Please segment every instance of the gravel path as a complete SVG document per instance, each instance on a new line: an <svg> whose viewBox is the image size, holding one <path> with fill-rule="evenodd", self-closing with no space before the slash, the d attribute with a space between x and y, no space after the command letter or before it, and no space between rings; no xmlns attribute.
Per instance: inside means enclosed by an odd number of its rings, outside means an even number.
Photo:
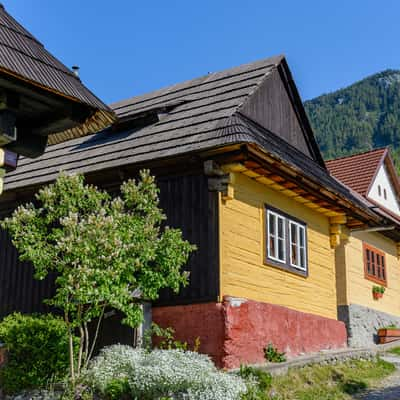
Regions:
<svg viewBox="0 0 400 400"><path fill-rule="evenodd" d="M391 375L382 381L378 387L370 390L362 394L355 397L355 399L364 400L400 400L400 357L390 356L384 356L383 359L387 361L395 364L397 368L395 372Z"/></svg>

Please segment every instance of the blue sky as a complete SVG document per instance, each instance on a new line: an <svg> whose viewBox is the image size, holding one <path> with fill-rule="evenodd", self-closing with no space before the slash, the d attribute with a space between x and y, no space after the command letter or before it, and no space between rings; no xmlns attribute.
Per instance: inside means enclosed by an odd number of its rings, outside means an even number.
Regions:
<svg viewBox="0 0 400 400"><path fill-rule="evenodd" d="M195 1L83 0L3 0L6 9L41 41L48 49L68 66L79 65L83 82L108 103L212 72L278 54L285 54L304 100L345 86L364 77L387 68L400 68L399 34L400 0L337 0L333 1L299 0L274 1L268 0L201 0Z"/></svg>

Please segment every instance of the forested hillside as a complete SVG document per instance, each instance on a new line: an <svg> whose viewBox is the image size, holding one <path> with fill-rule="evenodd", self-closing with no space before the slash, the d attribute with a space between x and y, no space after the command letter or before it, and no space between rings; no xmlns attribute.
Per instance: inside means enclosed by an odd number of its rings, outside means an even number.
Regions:
<svg viewBox="0 0 400 400"><path fill-rule="evenodd" d="M371 76L348 87L329 94L323 95L312 100L305 102L305 107L317 138L321 151L326 159L334 158L388 145L392 146L392 154L399 169L400 165L400 71L394 70L388 70Z"/></svg>

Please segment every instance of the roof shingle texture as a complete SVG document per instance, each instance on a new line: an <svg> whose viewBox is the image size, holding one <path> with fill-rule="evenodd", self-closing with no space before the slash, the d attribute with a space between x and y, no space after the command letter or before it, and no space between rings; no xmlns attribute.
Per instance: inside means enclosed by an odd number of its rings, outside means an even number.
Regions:
<svg viewBox="0 0 400 400"><path fill-rule="evenodd" d="M129 117L147 110L176 102L178 105L159 121L140 128L131 128L121 132L114 132L108 129L96 134L48 147L44 154L36 159L21 158L15 171L5 176L6 183L5 190L51 181L55 178L60 170L83 173L164 158L239 142L253 141L232 117L235 111L260 83L282 59L282 57L274 57L228 70L211 74L117 103L111 105L119 117ZM180 105L179 100L185 100Z"/></svg>
<svg viewBox="0 0 400 400"><path fill-rule="evenodd" d="M157 122L141 127L135 127L118 132L107 129L96 134L47 147L45 154L34 160L22 158L16 170L5 175L4 191L11 191L25 187L41 185L55 180L61 170L73 173L89 173L136 164L198 152L234 144L253 144L319 183L364 208L365 204L346 187L342 185L314 160L286 142L280 137L258 125L237 112L241 105L248 98L282 61L283 57L279 56L266 59L227 70L211 74L113 104L113 108L120 117L134 117L144 112L175 104L174 108Z"/></svg>
<svg viewBox="0 0 400 400"><path fill-rule="evenodd" d="M108 125L113 121L111 110L88 89L84 86L78 77L69 69L45 49L45 47L7 12L0 3L0 69L4 73L19 77L33 84L83 103L91 107L100 111L95 121L93 118L90 122L94 125L103 128ZM68 132L69 138L76 136L76 132Z"/></svg>
<svg viewBox="0 0 400 400"><path fill-rule="evenodd" d="M346 157L339 158L334 160L326 161L326 165L330 173L347 186L358 193L365 197L367 196L368 190L385 153L387 152L387 148L382 148Z"/></svg>

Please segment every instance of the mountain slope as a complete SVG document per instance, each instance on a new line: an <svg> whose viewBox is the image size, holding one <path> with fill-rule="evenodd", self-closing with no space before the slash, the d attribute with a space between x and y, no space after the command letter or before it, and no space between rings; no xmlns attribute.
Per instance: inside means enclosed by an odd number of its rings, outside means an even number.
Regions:
<svg viewBox="0 0 400 400"><path fill-rule="evenodd" d="M374 148L390 145L396 165L400 167L400 71L394 70L387 70L366 78L346 88L316 98L305 102L305 107L323 155L327 159L348 155Z"/></svg>

